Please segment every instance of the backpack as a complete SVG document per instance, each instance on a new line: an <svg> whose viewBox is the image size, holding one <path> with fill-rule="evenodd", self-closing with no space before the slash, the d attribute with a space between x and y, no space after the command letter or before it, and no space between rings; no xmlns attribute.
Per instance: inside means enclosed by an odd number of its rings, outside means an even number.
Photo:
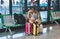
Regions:
<svg viewBox="0 0 60 39"><path fill-rule="evenodd" d="M14 19L16 24L25 24L26 22L26 21L25 17L21 14L17 14L15 13L14 15Z"/></svg>

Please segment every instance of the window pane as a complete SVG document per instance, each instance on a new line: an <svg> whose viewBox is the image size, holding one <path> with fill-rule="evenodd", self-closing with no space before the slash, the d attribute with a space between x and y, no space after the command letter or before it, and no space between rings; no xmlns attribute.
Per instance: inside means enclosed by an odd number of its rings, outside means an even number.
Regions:
<svg viewBox="0 0 60 39"><path fill-rule="evenodd" d="M57 0L51 0L51 5L49 6L57 6Z"/></svg>
<svg viewBox="0 0 60 39"><path fill-rule="evenodd" d="M48 6L48 0L40 0L40 6Z"/></svg>
<svg viewBox="0 0 60 39"><path fill-rule="evenodd" d="M12 0L12 12L13 14L16 13L18 14L23 13L22 7L23 9L25 1L26 0Z"/></svg>
<svg viewBox="0 0 60 39"><path fill-rule="evenodd" d="M9 14L9 0L8 1L6 0L0 0L0 13L3 14Z"/></svg>
<svg viewBox="0 0 60 39"><path fill-rule="evenodd" d="M51 4L50 5L52 10L57 10L57 2L58 4L57 0L51 0L50 2Z"/></svg>
<svg viewBox="0 0 60 39"><path fill-rule="evenodd" d="M40 11L41 19L42 22L47 22L47 11Z"/></svg>
<svg viewBox="0 0 60 39"><path fill-rule="evenodd" d="M37 6L37 0L27 0L27 6Z"/></svg>

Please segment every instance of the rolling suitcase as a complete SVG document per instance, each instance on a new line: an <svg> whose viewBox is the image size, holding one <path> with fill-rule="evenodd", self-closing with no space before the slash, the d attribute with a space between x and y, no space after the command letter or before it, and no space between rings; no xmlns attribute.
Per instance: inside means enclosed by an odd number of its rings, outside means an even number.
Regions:
<svg viewBox="0 0 60 39"><path fill-rule="evenodd" d="M27 35L32 34L32 24L28 22L27 22L25 26L26 32L26 34L29 34Z"/></svg>
<svg viewBox="0 0 60 39"><path fill-rule="evenodd" d="M37 25L37 36L40 32L40 27L41 26Z"/></svg>
<svg viewBox="0 0 60 39"><path fill-rule="evenodd" d="M33 35L35 35L35 36L39 34L40 30L40 26L36 23L33 23Z"/></svg>

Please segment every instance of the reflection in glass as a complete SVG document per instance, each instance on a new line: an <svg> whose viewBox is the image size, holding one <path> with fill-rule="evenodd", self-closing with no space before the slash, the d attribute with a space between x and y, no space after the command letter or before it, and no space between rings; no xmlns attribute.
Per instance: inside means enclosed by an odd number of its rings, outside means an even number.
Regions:
<svg viewBox="0 0 60 39"><path fill-rule="evenodd" d="M13 35L13 38L16 38L25 36L25 32L21 32L23 33L18 33Z"/></svg>
<svg viewBox="0 0 60 39"><path fill-rule="evenodd" d="M24 31L23 33L18 33L13 35L13 37L14 39L19 38L25 36L25 35ZM10 39L10 35L5 35L5 36L4 36L0 37L0 39L7 39L7 37L6 36L8 36L9 39Z"/></svg>
<svg viewBox="0 0 60 39"><path fill-rule="evenodd" d="M52 30L52 26L51 27L50 25L49 30Z"/></svg>

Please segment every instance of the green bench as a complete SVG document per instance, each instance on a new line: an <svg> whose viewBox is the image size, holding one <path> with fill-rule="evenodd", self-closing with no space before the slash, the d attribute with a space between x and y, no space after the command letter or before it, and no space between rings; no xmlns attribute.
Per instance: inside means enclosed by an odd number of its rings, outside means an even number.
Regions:
<svg viewBox="0 0 60 39"><path fill-rule="evenodd" d="M13 15L11 19L11 16L12 15L0 15L0 17L2 21L2 28L6 28L5 29L6 34L8 29L11 36L12 38L12 34L13 34L10 28L13 27L24 26L26 24L16 24L12 23L14 22L12 18L13 18ZM12 20L12 21L11 22L11 20Z"/></svg>
<svg viewBox="0 0 60 39"><path fill-rule="evenodd" d="M51 16L51 21L55 21L56 25L57 24L59 23L55 20L60 20L60 11L51 11L50 18Z"/></svg>

